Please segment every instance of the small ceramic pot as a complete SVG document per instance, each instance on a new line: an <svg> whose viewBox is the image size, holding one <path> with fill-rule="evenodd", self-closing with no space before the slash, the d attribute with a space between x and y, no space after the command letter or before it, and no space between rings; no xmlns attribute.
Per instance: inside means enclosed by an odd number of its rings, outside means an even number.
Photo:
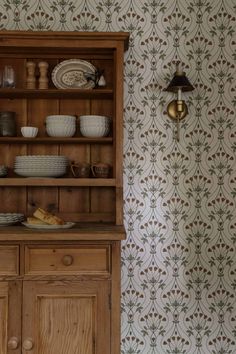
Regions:
<svg viewBox="0 0 236 354"><path fill-rule="evenodd" d="M70 167L71 167L71 170L74 177L81 178L89 178L90 176L90 164L86 163L72 163Z"/></svg>
<svg viewBox="0 0 236 354"><path fill-rule="evenodd" d="M106 163L103 163L99 162L101 163L96 163L92 164L91 169L93 176L97 178L108 178L110 173L111 167L110 165Z"/></svg>

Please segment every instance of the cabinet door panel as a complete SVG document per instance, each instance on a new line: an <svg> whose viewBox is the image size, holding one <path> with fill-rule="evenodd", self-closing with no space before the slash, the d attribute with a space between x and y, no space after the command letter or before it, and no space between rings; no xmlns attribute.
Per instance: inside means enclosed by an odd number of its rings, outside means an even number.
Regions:
<svg viewBox="0 0 236 354"><path fill-rule="evenodd" d="M6 283L0 283L0 354L6 354L7 352L7 328L6 324L8 323L8 284Z"/></svg>
<svg viewBox="0 0 236 354"><path fill-rule="evenodd" d="M30 354L106 354L110 353L110 321L109 298L110 287L109 282L76 282L60 281L51 283L49 282L29 282L24 283L23 328L23 346L24 348L24 341L30 338L34 344ZM23 353L28 353L23 349Z"/></svg>
<svg viewBox="0 0 236 354"><path fill-rule="evenodd" d="M0 275L17 276L19 272L19 247L14 245L3 245L5 246L0 246Z"/></svg>
<svg viewBox="0 0 236 354"><path fill-rule="evenodd" d="M20 342L21 326L21 282L10 281L8 282L1 282L0 285L0 354L9 354L13 351L9 348L8 350L8 342L15 342L12 344L18 343L16 348L14 350L14 354L21 354Z"/></svg>

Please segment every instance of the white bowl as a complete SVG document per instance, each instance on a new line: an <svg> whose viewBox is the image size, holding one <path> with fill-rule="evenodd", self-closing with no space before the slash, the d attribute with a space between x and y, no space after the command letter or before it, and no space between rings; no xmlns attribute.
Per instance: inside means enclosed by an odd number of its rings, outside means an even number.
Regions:
<svg viewBox="0 0 236 354"><path fill-rule="evenodd" d="M80 130L81 134L85 137L103 137L108 135L109 131L109 127L105 127L93 126L88 127L80 126Z"/></svg>
<svg viewBox="0 0 236 354"><path fill-rule="evenodd" d="M30 137L32 138L37 136L38 132L38 128L37 127L27 126L23 126L25 127L21 127L21 132L24 137Z"/></svg>
<svg viewBox="0 0 236 354"><path fill-rule="evenodd" d="M110 117L98 115L83 115L79 117L80 122L100 122L98 123L103 122L110 122Z"/></svg>
<svg viewBox="0 0 236 354"><path fill-rule="evenodd" d="M65 126L61 125L57 126L58 125L48 126L47 124L46 129L46 131L49 136L54 137L71 137L75 134L76 130L76 126L75 125L71 125Z"/></svg>
<svg viewBox="0 0 236 354"><path fill-rule="evenodd" d="M110 126L109 124L103 123L93 123L81 122L80 125L80 127L89 127L87 128L91 127L104 128L109 128Z"/></svg>
<svg viewBox="0 0 236 354"><path fill-rule="evenodd" d="M77 118L73 115L66 115L60 114L56 114L54 115L50 115L45 118L48 119L55 119L53 118L59 119L57 118L61 119L65 119L63 118L68 119L73 119Z"/></svg>
<svg viewBox="0 0 236 354"><path fill-rule="evenodd" d="M75 122L76 118L75 116L69 115L51 115L46 117L46 122Z"/></svg>
<svg viewBox="0 0 236 354"><path fill-rule="evenodd" d="M59 127L63 128L63 127L65 128L70 127L74 127L77 125L74 123L61 123L63 122L59 123L55 122L56 123L47 122L46 125L46 127Z"/></svg>

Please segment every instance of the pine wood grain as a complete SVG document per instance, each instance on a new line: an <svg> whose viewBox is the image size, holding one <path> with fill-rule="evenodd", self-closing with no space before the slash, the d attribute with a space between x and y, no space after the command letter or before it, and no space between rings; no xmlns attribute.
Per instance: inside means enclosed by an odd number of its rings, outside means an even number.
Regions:
<svg viewBox="0 0 236 354"><path fill-rule="evenodd" d="M1 246L0 244L0 275L15 275L15 276L19 274L19 246L12 245Z"/></svg>
<svg viewBox="0 0 236 354"><path fill-rule="evenodd" d="M24 283L24 309L23 342L25 338L32 338L34 343L34 347L31 353L36 354L63 354L67 353L84 354L109 354L110 350L109 340L110 322L109 298L110 288L109 282L72 282L60 281L52 283L42 282L31 282L29 281Z"/></svg>
<svg viewBox="0 0 236 354"><path fill-rule="evenodd" d="M3 354L7 354L7 334L8 314L8 284L6 283L0 283L0 339L1 337L0 344L0 353Z"/></svg>
<svg viewBox="0 0 236 354"><path fill-rule="evenodd" d="M35 230L19 225L0 227L0 354L10 354L7 350L7 341L13 337L19 338L19 346L13 353L20 354L114 354L120 354L120 241L125 238L125 230L123 224L123 164L123 62L124 52L128 47L129 34L122 32L68 32L4 31L0 36L0 70L7 63L14 67L17 77L17 88L10 90L0 89L0 109L15 111L17 116L17 137L0 137L1 151L1 163L9 167L8 177L0 179L0 212L21 212L28 216L39 206L62 216L65 220L78 222L72 229L56 230ZM111 173L109 178L74 178L69 169L63 178L27 178L18 176L13 172L15 155L66 155L70 162L103 162L111 164ZM87 114L96 114L109 116L112 120L112 127L109 136L99 139L81 137L78 120L75 138L49 138L45 131L45 118L51 114L72 114L77 116ZM89 61L102 70L107 84L105 88L83 89L57 89L52 82L51 73L56 64L71 57ZM43 60L49 63L49 88L44 90L26 89L26 72L25 68L27 60L38 62ZM39 128L38 138L33 139L22 138L19 128L24 125L33 125Z"/></svg>

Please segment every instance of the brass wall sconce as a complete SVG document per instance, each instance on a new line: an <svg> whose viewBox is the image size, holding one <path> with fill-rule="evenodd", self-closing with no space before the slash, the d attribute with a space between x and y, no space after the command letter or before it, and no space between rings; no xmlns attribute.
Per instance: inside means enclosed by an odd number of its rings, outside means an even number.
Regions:
<svg viewBox="0 0 236 354"><path fill-rule="evenodd" d="M165 91L172 92L176 93L177 97L177 99L173 100L168 104L167 109L167 113L170 118L176 121L177 125L176 140L179 141L179 121L186 117L188 113L188 108L185 102L182 98L182 92L186 92L194 90L194 88L189 81L184 72L180 69L178 64L173 78L165 90Z"/></svg>

